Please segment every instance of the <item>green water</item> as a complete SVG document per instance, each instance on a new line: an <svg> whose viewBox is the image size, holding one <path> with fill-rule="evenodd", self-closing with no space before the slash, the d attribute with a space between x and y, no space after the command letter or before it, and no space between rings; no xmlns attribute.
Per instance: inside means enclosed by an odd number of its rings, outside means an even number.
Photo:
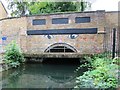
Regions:
<svg viewBox="0 0 120 90"><path fill-rule="evenodd" d="M76 64L58 64L54 63L54 64L49 63L41 64L37 63L39 64L31 63L33 64L27 64L23 65L16 69L12 69L7 71L2 72L2 80L0 80L0 83L2 83L2 88L73 88L75 84L75 78L78 74L75 72L76 68L80 65ZM83 71L81 69L81 75Z"/></svg>

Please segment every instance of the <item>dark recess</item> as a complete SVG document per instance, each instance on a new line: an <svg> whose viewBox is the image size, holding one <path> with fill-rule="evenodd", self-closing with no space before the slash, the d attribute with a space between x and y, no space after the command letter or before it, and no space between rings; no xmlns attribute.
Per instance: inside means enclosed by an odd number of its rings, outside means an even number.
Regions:
<svg viewBox="0 0 120 90"><path fill-rule="evenodd" d="M68 29L56 29L42 30L27 30L27 35L53 35L66 34L97 34L97 28L78 28L80 29L76 28L72 28Z"/></svg>
<svg viewBox="0 0 120 90"><path fill-rule="evenodd" d="M46 24L46 20L44 19L34 19L32 23L34 25L45 25Z"/></svg>
<svg viewBox="0 0 120 90"><path fill-rule="evenodd" d="M68 24L68 18L53 18L52 20L52 24Z"/></svg>
<svg viewBox="0 0 120 90"><path fill-rule="evenodd" d="M75 19L75 23L86 23L90 22L90 17L76 17Z"/></svg>
<svg viewBox="0 0 120 90"><path fill-rule="evenodd" d="M62 64L62 65L66 64L79 65L80 65L80 63L79 58L57 58L59 59L55 58L46 58L43 60L43 64L58 64L58 65Z"/></svg>

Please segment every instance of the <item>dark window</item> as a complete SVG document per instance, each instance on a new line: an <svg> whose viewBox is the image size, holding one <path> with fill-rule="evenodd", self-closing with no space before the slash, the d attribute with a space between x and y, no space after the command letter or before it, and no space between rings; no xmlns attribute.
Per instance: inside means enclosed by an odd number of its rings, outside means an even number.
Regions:
<svg viewBox="0 0 120 90"><path fill-rule="evenodd" d="M53 18L52 20L52 24L68 24L68 18Z"/></svg>
<svg viewBox="0 0 120 90"><path fill-rule="evenodd" d="M46 20L44 19L36 19L34 20L33 21L33 25L45 25L46 24Z"/></svg>
<svg viewBox="0 0 120 90"><path fill-rule="evenodd" d="M90 22L90 17L76 17L75 19L75 23L86 23Z"/></svg>

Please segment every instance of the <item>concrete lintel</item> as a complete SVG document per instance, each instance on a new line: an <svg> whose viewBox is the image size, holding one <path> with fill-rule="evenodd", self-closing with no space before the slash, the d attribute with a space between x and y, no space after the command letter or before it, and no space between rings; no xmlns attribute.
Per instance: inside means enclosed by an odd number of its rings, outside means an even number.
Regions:
<svg viewBox="0 0 120 90"><path fill-rule="evenodd" d="M40 54L24 54L26 58L80 58L86 55L89 55L90 56L94 54L86 54L72 53L42 53Z"/></svg>

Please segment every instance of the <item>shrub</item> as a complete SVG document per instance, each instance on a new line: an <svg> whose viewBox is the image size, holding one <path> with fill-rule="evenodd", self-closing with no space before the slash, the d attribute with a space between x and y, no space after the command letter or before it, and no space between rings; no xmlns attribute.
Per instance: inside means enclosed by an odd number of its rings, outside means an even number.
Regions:
<svg viewBox="0 0 120 90"><path fill-rule="evenodd" d="M116 88L118 87L117 83L118 85L118 65L113 62L114 60L104 57L105 58L97 56L96 56L94 57L85 57L89 63L90 66L91 64L91 69L87 70L89 71L84 72L84 74L83 75L76 78L76 86L73 88L102 88L100 89L105 88Z"/></svg>
<svg viewBox="0 0 120 90"><path fill-rule="evenodd" d="M8 65L12 67L16 67L20 65L21 62L22 64L25 60L21 51L19 47L16 43L17 42L13 41L6 47L6 49L4 57L5 61Z"/></svg>

